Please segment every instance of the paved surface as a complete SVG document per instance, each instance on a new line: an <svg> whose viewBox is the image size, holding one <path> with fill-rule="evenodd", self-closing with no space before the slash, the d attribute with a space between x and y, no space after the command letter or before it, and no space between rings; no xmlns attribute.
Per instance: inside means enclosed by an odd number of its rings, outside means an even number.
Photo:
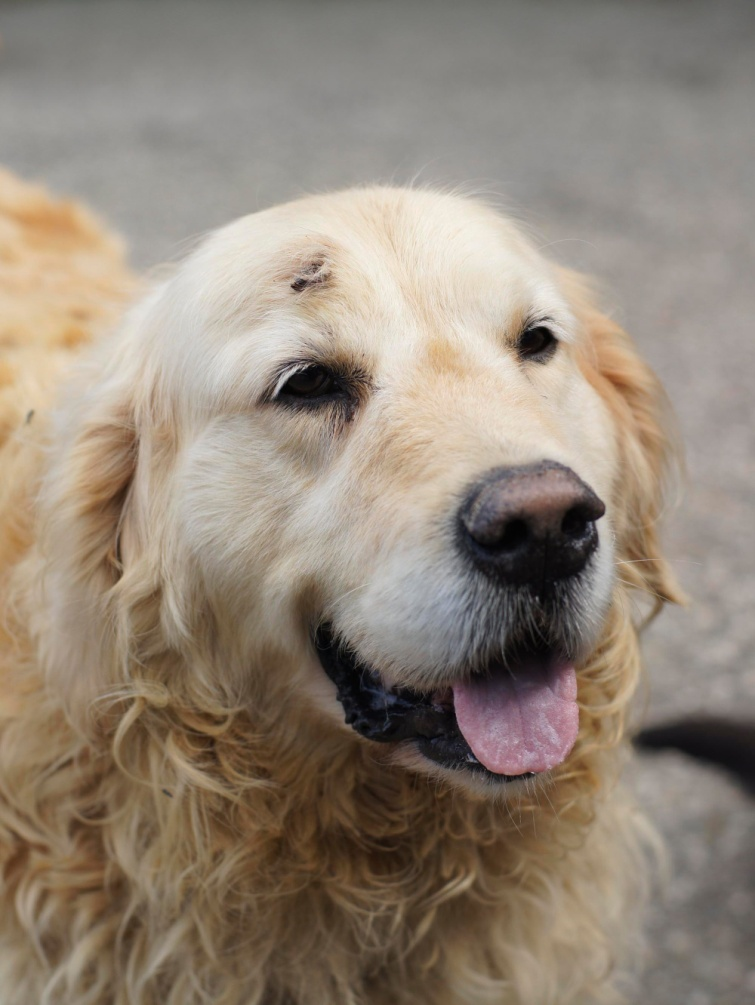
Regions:
<svg viewBox="0 0 755 1005"><path fill-rule="evenodd" d="M752 238L755 229L755 4L750 2L523 0L435 0L282 0L278 2L69 0L0 2L0 161L98 205L129 238L139 267L177 256L205 228L304 191L374 179L466 182L501 194L559 259L599 275L611 290L618 312L668 385L689 449L687 500L669 522L669 550L694 607L664 615L648 638L647 653L652 675L651 720L699 709L755 716L755 291ZM632 774L670 845L675 876L654 911L651 961L639 1000L655 1005L738 1005L755 1001L755 807L721 776L670 755L638 762Z"/></svg>

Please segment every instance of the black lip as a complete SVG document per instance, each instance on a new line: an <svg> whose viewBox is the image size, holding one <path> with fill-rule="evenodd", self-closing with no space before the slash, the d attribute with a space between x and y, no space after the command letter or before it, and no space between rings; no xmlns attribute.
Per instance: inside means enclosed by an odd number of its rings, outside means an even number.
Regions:
<svg viewBox="0 0 755 1005"><path fill-rule="evenodd" d="M375 742L388 743L413 742L417 750L430 760L451 770L465 770L497 782L517 781L534 775L509 776L493 773L477 759L459 729L452 702L439 700L433 696L408 689L386 689L375 672L340 642L331 625L326 623L315 631L314 642L321 665L337 689L337 696L344 710L346 722L360 735Z"/></svg>

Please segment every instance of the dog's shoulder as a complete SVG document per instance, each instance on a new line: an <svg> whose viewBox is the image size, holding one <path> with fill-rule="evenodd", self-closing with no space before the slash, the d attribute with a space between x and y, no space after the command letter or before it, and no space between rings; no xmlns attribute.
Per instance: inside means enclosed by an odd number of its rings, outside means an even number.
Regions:
<svg viewBox="0 0 755 1005"><path fill-rule="evenodd" d="M46 416L55 397L55 387L68 362L101 331L114 324L136 285L126 264L122 244L94 215L73 201L54 198L43 188L23 181L0 168L0 472L0 576L23 553L30 503L34 488L35 458Z"/></svg>
<svg viewBox="0 0 755 1005"><path fill-rule="evenodd" d="M7 171L0 170L0 349L4 360L9 350L34 346L40 349L73 349L89 340L102 322L109 322L133 287L133 279L126 265L121 241L90 212L73 201L53 198L44 188L21 181Z"/></svg>

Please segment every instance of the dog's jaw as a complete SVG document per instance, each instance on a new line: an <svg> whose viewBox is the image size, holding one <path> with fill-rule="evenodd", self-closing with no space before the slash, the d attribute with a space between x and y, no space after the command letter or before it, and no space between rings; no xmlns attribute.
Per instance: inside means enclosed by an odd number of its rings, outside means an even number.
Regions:
<svg viewBox="0 0 755 1005"><path fill-rule="evenodd" d="M577 735L576 681L573 666L545 645L514 648L502 660L490 661L475 672L449 676L450 685L426 692L384 686L378 673L349 651L327 623L316 631L314 642L321 665L334 684L347 724L362 737L377 743L413 746L424 758L450 771L468 773L498 784L524 779L553 768L569 754Z"/></svg>

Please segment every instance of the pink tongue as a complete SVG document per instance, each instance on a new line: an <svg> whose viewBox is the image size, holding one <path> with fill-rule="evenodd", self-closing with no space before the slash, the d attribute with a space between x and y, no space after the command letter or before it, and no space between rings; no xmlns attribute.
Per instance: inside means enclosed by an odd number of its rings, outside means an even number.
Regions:
<svg viewBox="0 0 755 1005"><path fill-rule="evenodd" d="M546 663L533 657L507 672L502 669L493 677L477 677L453 686L454 702L458 726L477 759L493 773L515 776L531 772L542 772L562 762L571 750L576 740L579 722L575 668L566 662L553 660Z"/></svg>

